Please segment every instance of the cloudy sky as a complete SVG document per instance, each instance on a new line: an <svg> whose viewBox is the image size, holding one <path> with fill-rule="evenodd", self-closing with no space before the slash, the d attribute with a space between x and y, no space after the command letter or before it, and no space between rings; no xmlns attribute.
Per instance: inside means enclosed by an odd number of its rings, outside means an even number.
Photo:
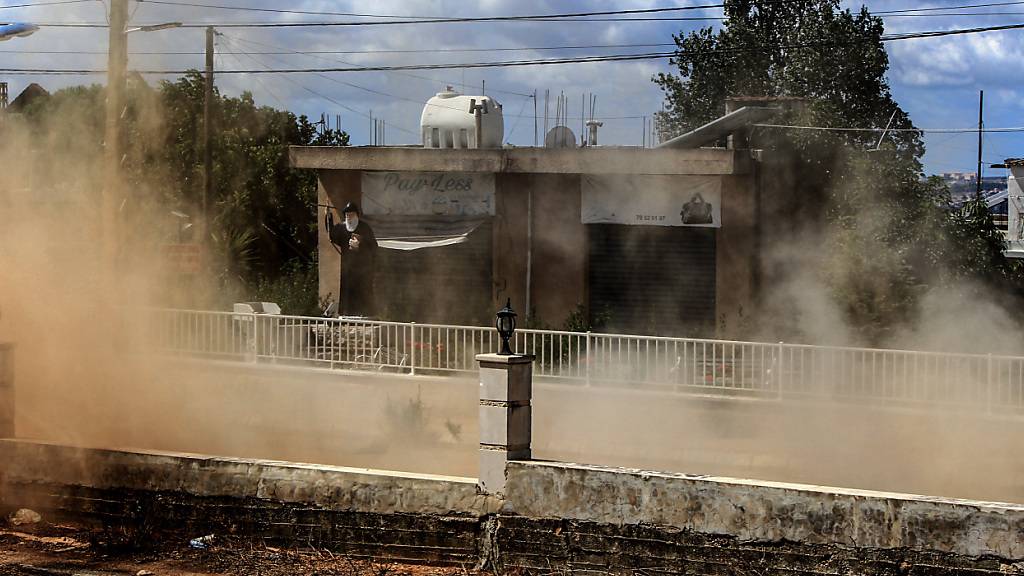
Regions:
<svg viewBox="0 0 1024 576"><path fill-rule="evenodd" d="M534 100L528 96L536 90L542 132L545 91L551 91L550 113L553 118L557 94L567 95L569 126L578 132L582 95L596 95L596 116L605 123L600 136L603 144L639 145L644 134L644 119L661 107L662 94L649 78L669 69L667 59L520 67L385 72L221 75L216 80L221 91L232 96L250 90L257 102L317 118L339 114L355 145L367 143L371 133L371 116L386 119L388 144L416 143L422 103L449 83L468 93L478 93L481 85L504 105L506 141L519 145L534 144ZM571 22L504 22L343 27L219 28L216 64L217 69L319 68L432 63L459 63L670 51L673 33L717 24L722 11L713 8L649 16L710 18L704 21L655 20ZM977 125L978 90L985 90L985 118L987 127L1023 127L1021 92L1011 78L1022 77L1024 30L888 42L891 65L888 77L896 98L921 128L969 128ZM168 4L130 1L133 25L175 21L199 24L374 20L365 18L227 10L191 4L420 17L462 17L558 13L694 5L696 0L484 0L477 2L446 0L297 0L287 3L270 0L166 0ZM0 68L105 68L106 29L45 27L35 35L0 43ZM204 31L198 27L129 34L130 69L203 68ZM887 33L1003 25L1024 22L1024 2L1006 2L996 6L951 9L954 14L885 18ZM104 23L105 6L101 0L20 8L2 7L54 0L7 0L0 2L0 21ZM975 170L977 134L928 134L925 166L928 173ZM104 81L103 75L75 76L10 75L0 72L0 81L8 81L12 97L33 81L51 90L67 85ZM993 163L1011 156L1024 156L1024 132L985 135L984 162ZM867 0L872 12L969 5L968 1ZM608 47L545 49L559 46L618 46ZM986 169L987 175L1002 175L1002 170Z"/></svg>

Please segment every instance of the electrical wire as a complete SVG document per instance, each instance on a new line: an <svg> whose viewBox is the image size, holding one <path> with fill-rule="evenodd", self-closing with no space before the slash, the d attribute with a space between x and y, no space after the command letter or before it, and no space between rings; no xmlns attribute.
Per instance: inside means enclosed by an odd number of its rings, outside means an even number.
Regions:
<svg viewBox="0 0 1024 576"><path fill-rule="evenodd" d="M524 116L523 113L525 110L526 104L528 104L530 100L524 100L519 112L515 117L516 119L511 128L508 134L505 139L506 141L510 141L513 134ZM525 117L533 117L528 115Z"/></svg>
<svg viewBox="0 0 1024 576"><path fill-rule="evenodd" d="M25 3L21 4L0 6L1 9L29 8L71 4L79 3L92 2L97 0L56 0L52 1L31 3Z"/></svg>
<svg viewBox="0 0 1024 576"><path fill-rule="evenodd" d="M394 74L431 82L435 84L456 85L466 88L468 85L461 82L456 82L446 81L435 78L404 72L391 72ZM288 51L287 54L301 55L305 55L322 60L339 63L349 66L362 67L362 66L349 62L337 59L310 54L299 51ZM288 50L283 47L246 39L234 35L231 39L251 45L280 50ZM534 95L507 90L492 88L493 91L512 95L532 99Z"/></svg>
<svg viewBox="0 0 1024 576"><path fill-rule="evenodd" d="M990 7L996 7L1016 5L1024 5L1024 1L1019 0L1011 1L991 3L961 5L949 6L931 7L873 12L872 15L892 15L904 13L940 11L964 9Z"/></svg>
<svg viewBox="0 0 1024 576"><path fill-rule="evenodd" d="M1024 12L1016 11L1014 12L967 12L945 13L910 14L896 14L884 16L886 18L909 17L939 17L962 16L1015 16L1024 15Z"/></svg>
<svg viewBox="0 0 1024 576"><path fill-rule="evenodd" d="M235 11L286 14L379 18L414 19L432 22L500 21L505 20L520 20L550 18L571 18L597 16L660 13L724 7L724 4L718 4L698 6L682 6L649 8L552 14L546 15L504 16L466 18L452 18L425 16L393 15L343 12L312 11L235 6L166 0L137 0L153 4L188 7L196 7Z"/></svg>
<svg viewBox="0 0 1024 576"><path fill-rule="evenodd" d="M978 127L968 128L870 128L846 127L834 127L787 125L758 123L750 126L762 128L820 131L847 132L911 132L940 134L979 133ZM1024 126L1015 127L982 128L981 133L1001 133L1024 132Z"/></svg>
<svg viewBox="0 0 1024 576"><path fill-rule="evenodd" d="M669 43L584 45L517 47L471 48L442 48L413 50L409 49L351 50L305 50L297 52L293 50L289 50L258 52L250 52L257 55L281 55L297 53L309 55L336 54L384 54L441 53L523 51L543 51L564 50L661 47L676 46L674 42ZM106 55L108 51L54 50L11 50L0 50L0 53L39 54L99 54ZM131 55L204 55L204 51L133 51Z"/></svg>
<svg viewBox="0 0 1024 576"><path fill-rule="evenodd" d="M275 92L269 89L259 76L254 76L253 78L281 107L287 111L288 107L282 99L277 96ZM220 38L223 42L218 44L219 46L223 46L224 50L235 59L239 66L243 66L245 65L237 54L232 50L230 41L221 35ZM214 53L219 55L219 50Z"/></svg>
<svg viewBox="0 0 1024 576"><path fill-rule="evenodd" d="M677 51L648 53L601 55L559 58L484 62L351 67L274 69L266 70L223 70L220 74L254 74L271 73L280 74L414 70L466 68L493 68L620 61L646 60L676 57ZM997 26L979 27L973 28L915 32L887 35L879 38L883 42L1011 30L1024 28L1024 23ZM61 69L0 67L0 72L11 74L68 74L77 75L102 74L107 72L101 69ZM781 47L787 49L795 49L815 47L838 47L850 45L829 41L792 44ZM760 50L756 48L740 47L705 51L701 54L724 53L740 53ZM136 70L142 74L183 74L183 70ZM870 42L874 39L866 38L853 43Z"/></svg>
<svg viewBox="0 0 1024 576"><path fill-rule="evenodd" d="M615 16L723 8L725 4L710 4L689 6L547 14L448 18L444 17L391 15L344 12L310 11L221 5L163 0L137 0L136 10L144 1L153 4L265 13L378 18L390 18L394 20L377 22L283 22L183 23L180 27L187 28L204 27L212 25L222 28L233 27L279 27L362 26L408 24L466 23L478 22L572 22L679 21L694 21L725 20L721 17L595 18L595 16ZM1020 1L1001 2L898 10L879 11L871 14L879 17L924 16L921 12L939 11L944 12L959 9L1019 5L1024 3ZM88 2L96 0L57 0L48 2L28 3L0 7L0 9L13 8L25 8ZM46 27L78 27L91 28L106 27L108 24L55 22L37 24ZM1015 13L948 13L949 16L1010 15Z"/></svg>
<svg viewBox="0 0 1024 576"><path fill-rule="evenodd" d="M483 22L488 20L421 20L358 22L322 22L195 22L183 23L176 28L196 29L214 26L218 28L304 28L327 27L350 27L388 25L404 25L473 22ZM702 16L700 17L669 17L647 18L640 17L626 18L601 18L495 19L494 22L587 23L618 22L724 22L726 17L716 16ZM883 19L907 17L970 16L996 16L1019 15L1019 12L967 12L965 13L918 14L871 14ZM68 28L107 28L107 24L95 23L44 22L36 24L41 27Z"/></svg>
<svg viewBox="0 0 1024 576"><path fill-rule="evenodd" d="M371 120L373 117L369 114L347 105L331 97L321 93L298 82L292 78L287 76L282 76L281 78L318 97L332 103L358 115ZM399 125L391 123L393 127L414 136L419 136L418 132L410 130ZM247 54L243 51L241 54L245 55L262 67L269 68L262 62L251 55ZM225 40L230 43L230 39Z"/></svg>
<svg viewBox="0 0 1024 576"><path fill-rule="evenodd" d="M539 60L529 60L442 64L418 64L383 66L273 69L261 70L222 70L220 74L254 74L269 73L292 74L298 73L355 72L472 68L504 67L538 65L597 62L624 60L636 60L666 58L674 56L674 52L582 57ZM79 75L98 74L106 74L106 69L61 69L0 67L0 72L15 74L29 73L58 75L63 74ZM183 74L186 70L166 69L135 70L141 74Z"/></svg>
<svg viewBox="0 0 1024 576"><path fill-rule="evenodd" d="M328 81L378 95L423 106L424 102L419 99L410 98L370 88L341 80L322 74L315 74ZM629 120L641 118L643 116L624 116L602 117L602 120ZM462 108L427 102L425 105L464 112ZM261 44L257 42L230 35L221 35L229 38L233 41L251 44ZM521 108L525 109L526 103L533 98L533 94L521 94L510 92L524 97L524 102ZM518 115L503 115L507 118L530 118L534 115L523 115L521 110ZM261 55L266 55L266 53L259 53L241 51L240 53L248 56ZM566 120L579 120L581 117L571 117ZM271 58L278 62L285 63L282 59Z"/></svg>
<svg viewBox="0 0 1024 576"><path fill-rule="evenodd" d="M354 27L392 25L436 24L455 23L494 22L500 23L505 22L577 23L610 22L686 21L722 21L723 17L664 17L662 18L593 18L585 19L563 18L530 19L520 18L465 19L429 20L404 20L361 22L343 21L274 22L219 22L213 21L185 22L175 28L205 28L211 26L219 28L303 28L326 27ZM108 24L95 22L39 22L35 25L50 28L107 28ZM141 25L154 25L158 23L140 24Z"/></svg>
<svg viewBox="0 0 1024 576"><path fill-rule="evenodd" d="M349 87L377 95L399 100L410 102L419 105L423 105L422 100L413 99L381 91L352 83L319 73L315 75L331 82ZM461 112L466 112L465 109L436 103L426 102L428 106L448 109ZM281 59L271 57L270 59L284 63ZM234 40L241 40L236 37L230 37ZM252 54L247 54L251 59Z"/></svg>
<svg viewBox="0 0 1024 576"><path fill-rule="evenodd" d="M307 22L217 22L182 23L178 28L192 28L214 26L221 28L245 27L251 28L310 27L340 27L396 25L498 22L584 22L607 21L646 21L641 18L593 18L602 15L623 15L717 8L722 8L724 4L709 4L678 7L667 7L643 9L526 15L493 16L448 18L444 17L418 17L360 14L344 14L349 16L358 17L399 18L394 20L374 21L329 21ZM38 23L39 26L52 27L69 27L92 28L106 26L98 23L79 23L55 22L53 23ZM719 20L719 17L660 17L655 20ZM278 11L275 9L243 8L247 10L255 10ZM194 4L176 3L181 6L191 6ZM153 3L159 3L154 0L144 0Z"/></svg>

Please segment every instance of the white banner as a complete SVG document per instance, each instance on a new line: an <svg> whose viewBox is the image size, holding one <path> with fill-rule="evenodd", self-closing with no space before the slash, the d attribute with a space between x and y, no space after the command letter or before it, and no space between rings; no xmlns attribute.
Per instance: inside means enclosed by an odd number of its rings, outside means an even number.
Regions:
<svg viewBox="0 0 1024 576"><path fill-rule="evenodd" d="M362 174L362 209L366 215L392 215L487 216L495 214L495 178L493 173L383 172L364 172Z"/></svg>
<svg viewBox="0 0 1024 576"><path fill-rule="evenodd" d="M721 227L721 179L717 176L685 176L639 175L619 176L583 175L581 179L581 221L585 224L603 223L636 225Z"/></svg>

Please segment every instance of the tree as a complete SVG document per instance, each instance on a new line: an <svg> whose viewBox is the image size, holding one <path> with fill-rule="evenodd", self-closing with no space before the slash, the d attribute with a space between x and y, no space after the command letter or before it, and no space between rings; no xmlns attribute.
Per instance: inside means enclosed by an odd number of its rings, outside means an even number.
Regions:
<svg viewBox="0 0 1024 576"><path fill-rule="evenodd" d="M319 129L305 117L255 104L250 92L236 97L225 97L215 89L212 109L214 190L209 202L211 209L210 238L222 285L234 284L237 293L216 292L230 298L256 299L263 293L281 293L281 286L295 286L297 277L314 296L297 297L304 307L290 312L312 312L315 307L315 278L317 242L316 177L312 172L290 168L288 156L289 145L348 145L348 134L337 130ZM133 243L148 246L139 253L152 255L161 243L178 241L177 220L170 212L184 213L196 221L203 182L202 143L204 80L200 73L192 70L176 81L165 81L152 88L138 75L129 77L125 121L126 158L122 165L129 197L120 214L128 221ZM83 182L93 190L84 205L98 205L98 190L101 185L104 87L96 85L65 88L32 103L23 116L31 131L37 135L39 164L37 188L54 190L73 187ZM56 172L45 167L59 157L65 169Z"/></svg>
<svg viewBox="0 0 1024 576"><path fill-rule="evenodd" d="M216 90L212 118L214 125L214 194L209 200L215 213L212 232L226 242L227 238L250 238L254 245L249 263L255 276L273 277L294 257L311 263L316 251L316 176L306 171L294 170L289 166L287 150L290 145L348 145L347 133L329 129L320 132L303 116L256 105L248 91L237 98L222 97ZM161 83L161 93L166 122L163 132L164 165L176 176L176 199L196 207L202 179L202 149L198 138L202 126L203 78L196 72L190 72L177 81Z"/></svg>
<svg viewBox="0 0 1024 576"><path fill-rule="evenodd" d="M864 8L856 14L839 8L839 0L800 0L781 2L770 0L725 0L723 29L716 33L710 28L675 37L677 52L671 63L679 68L679 75L659 74L654 80L666 93L666 111L659 114L659 124L668 137L699 126L721 115L727 96L788 96L808 99L807 109L791 111L786 119L812 121L817 126L861 126L884 127L892 115L892 128L913 129L908 116L892 98L885 76L888 66L888 58L881 40L883 23ZM924 152L919 133L911 131L893 135L892 140L904 158L917 158ZM874 135L854 132L843 136L842 140L864 146L875 143Z"/></svg>
<svg viewBox="0 0 1024 576"><path fill-rule="evenodd" d="M892 126L881 141L877 132L763 128L752 136L778 178L779 172L791 175L775 192L788 193L762 219L775 218L781 225L764 224L768 242L792 252L794 244L823 254L813 267L860 341L881 344L895 325L914 321L918 296L930 286L971 276L1005 281L1015 274L1001 253L1001 239L979 206L951 210L948 193L941 182L922 178L923 140L904 110L894 101L886 77L888 58L882 41L883 21L863 8L856 12L841 8L838 0L725 0L725 20L719 32L709 28L674 37L678 48L671 62L678 74L660 74L653 79L665 92L665 111L657 115L664 138L685 132L722 115L728 97L743 96L792 98L772 120L772 124L831 128ZM770 281L782 283L793 272L784 266L767 272Z"/></svg>

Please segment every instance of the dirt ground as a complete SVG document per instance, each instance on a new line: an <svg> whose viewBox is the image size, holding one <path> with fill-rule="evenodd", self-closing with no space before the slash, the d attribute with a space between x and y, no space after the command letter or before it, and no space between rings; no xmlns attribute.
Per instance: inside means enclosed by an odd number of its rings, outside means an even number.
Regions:
<svg viewBox="0 0 1024 576"><path fill-rule="evenodd" d="M0 520L0 576L122 576L196 576L234 574L257 576L307 575L330 576L486 576L470 567L443 568L361 560L339 556L325 550L288 550L266 546L261 541L218 538L206 549L192 549L186 541L166 540L158 538L126 538L126 534L112 534L103 530L71 525L41 523L30 526L9 526L6 520Z"/></svg>

